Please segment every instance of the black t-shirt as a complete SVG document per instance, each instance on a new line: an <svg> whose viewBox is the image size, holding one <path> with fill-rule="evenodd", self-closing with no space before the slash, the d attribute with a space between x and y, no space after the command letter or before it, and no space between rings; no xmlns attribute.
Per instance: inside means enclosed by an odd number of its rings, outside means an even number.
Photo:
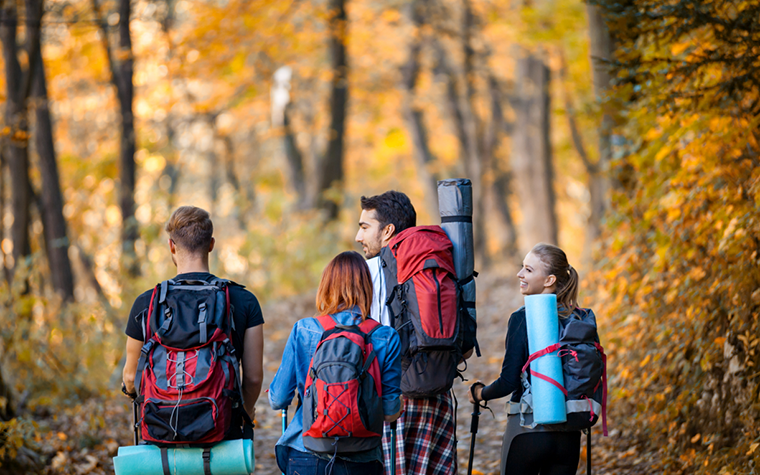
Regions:
<svg viewBox="0 0 760 475"><path fill-rule="evenodd" d="M232 336L232 342L235 349L237 358L241 360L243 353L243 342L245 330L264 323L260 305L256 297L243 287L232 285L230 289L230 303L234 310L233 314L236 330ZM141 314L148 311L153 288L139 295L131 309L125 332L129 337L144 342ZM175 280L195 280L212 281L216 276L205 272L195 272L176 275Z"/></svg>

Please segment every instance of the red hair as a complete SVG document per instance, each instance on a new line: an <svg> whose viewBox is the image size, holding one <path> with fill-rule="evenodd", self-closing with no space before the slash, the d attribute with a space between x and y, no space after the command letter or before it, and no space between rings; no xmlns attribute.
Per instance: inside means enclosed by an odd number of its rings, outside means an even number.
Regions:
<svg viewBox="0 0 760 475"><path fill-rule="evenodd" d="M336 256L324 269L317 293L316 304L319 315L332 314L358 306L363 320L369 317L373 293L372 281L369 269L362 256L354 251L347 251Z"/></svg>

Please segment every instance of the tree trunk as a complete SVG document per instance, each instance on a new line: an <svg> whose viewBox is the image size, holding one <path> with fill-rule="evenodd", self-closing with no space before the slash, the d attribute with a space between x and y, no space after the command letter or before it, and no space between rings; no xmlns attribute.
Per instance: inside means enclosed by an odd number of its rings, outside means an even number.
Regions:
<svg viewBox="0 0 760 475"><path fill-rule="evenodd" d="M528 250L539 241L557 244L558 231L555 210L555 195L553 187L553 176L550 134L550 96L549 91L550 71L541 59L520 48L518 51L515 94L516 99L515 110L516 116L513 143L512 166L519 198L522 217L521 234L523 239L521 244L522 250Z"/></svg>
<svg viewBox="0 0 760 475"><path fill-rule="evenodd" d="M4 221L6 205L6 166L7 160L5 154L5 149L4 144L0 143L0 254L2 257L2 272L6 282L10 287L11 279L10 272L7 265L8 257L5 250L2 246L2 243L6 238Z"/></svg>
<svg viewBox="0 0 760 475"><path fill-rule="evenodd" d="M133 58L130 29L131 0L119 0L118 12L119 16L119 48L117 54L113 53L109 38L108 29L98 0L91 0L101 33L101 39L104 48L120 108L121 119L119 201L122 218L122 264L127 273L133 277L139 275L140 270L136 255L135 243L139 236L139 229L134 215L135 209L134 197L136 172L134 159L135 149L135 134L133 108L134 87L133 82Z"/></svg>
<svg viewBox="0 0 760 475"><path fill-rule="evenodd" d="M73 275L68 253L69 245L66 229L66 224L63 214L63 201L54 146L52 126L49 110L44 65L42 56L39 52L36 59L37 65L35 71L33 89L35 116L35 143L39 159L39 166L43 191L41 195L41 215L44 227L44 235L53 286L58 293L67 301L74 301L74 288Z"/></svg>
<svg viewBox="0 0 760 475"><path fill-rule="evenodd" d="M486 218L484 214L486 191L483 186L483 172L484 162L481 149L480 131L481 127L474 109L475 84L474 51L472 44L472 32L475 20L469 0L463 0L462 48L463 52L463 70L465 93L461 101L462 107L463 128L465 140L462 146L466 152L465 159L465 170L472 183L473 191L473 243L476 262L483 266L487 265L485 258L486 253L485 224Z"/></svg>
<svg viewBox="0 0 760 475"><path fill-rule="evenodd" d="M612 156L611 139L613 120L608 110L606 95L610 85L609 61L612 57L614 45L610 32L598 6L588 2L587 7L589 22L590 50L593 77L594 93L602 108L602 119L599 129L599 159L594 173L589 172L590 213L587 226L587 244L586 249L591 249L591 245L599 236L601 228L601 221L609 206L609 190L610 186L609 165Z"/></svg>
<svg viewBox="0 0 760 475"><path fill-rule="evenodd" d="M499 243L499 254L504 255L509 258L515 257L517 253L517 233L513 217L508 205L510 194L510 177L499 165L496 155L499 142L501 135L505 129L505 123L502 105L502 96L498 82L494 75L489 75L488 82L491 107L491 119L485 133L484 141L483 164L485 171L484 175L489 175L489 180L484 179L484 195L486 203L490 203L495 210L495 214L501 217L505 232L499 232L497 236Z"/></svg>
<svg viewBox="0 0 760 475"><path fill-rule="evenodd" d="M332 72L330 105L331 117L327 149L318 168L317 205L326 212L328 220L332 221L338 217L339 206L334 197L328 196L326 192L333 187L342 188L344 145L348 98L348 69L346 45L348 22L345 6L346 0L329 0L328 26L330 33L330 39L329 46Z"/></svg>
<svg viewBox="0 0 760 475"><path fill-rule="evenodd" d="M119 197L122 217L122 250L125 262L125 266L129 274L133 276L139 275L139 266L136 256L135 243L139 236L139 231L135 215L135 204L134 199L136 170L134 158L135 150L135 134L133 108L134 87L133 82L133 58L130 29L131 0L119 0L119 53L120 63L119 70L120 76L119 80L120 86L116 88L119 99L122 122L122 128L120 152L120 193Z"/></svg>
<svg viewBox="0 0 760 475"><path fill-rule="evenodd" d="M410 134L414 149L413 155L416 164L418 179L423 185L424 190L425 204L428 214L434 219L438 217L439 213L437 190L438 175L430 170L430 164L436 161L428 145L427 131L424 122L423 111L415 105L416 87L420 67L419 58L422 47L422 28L424 24L424 9L423 0L414 0L410 6L410 16L415 30L409 46L408 58L401 70L402 81L401 86L404 96L402 108L402 113Z"/></svg>
<svg viewBox="0 0 760 475"><path fill-rule="evenodd" d="M28 125L26 113L26 103L31 87L31 80L35 67L35 61L30 61L27 70L23 73L19 63L16 38L18 18L15 2L6 0L2 4L2 10L0 14L0 41L2 41L6 76L6 109L5 113L6 125L11 129L7 143L9 172L11 184L11 205L13 216L13 223L11 227L11 239L13 244L12 259L9 266L11 277L15 266L21 258L31 253L28 229L30 220L29 208L31 200L30 191L28 149ZM33 59L38 54L40 34L39 22L40 2L33 0L26 0L26 16L30 20L27 26L27 56Z"/></svg>
<svg viewBox="0 0 760 475"><path fill-rule="evenodd" d="M283 113L282 117L283 121L285 154L288 165L288 175L291 187L298 197L297 209L303 210L309 207L309 201L304 171L304 163L303 156L296 142L295 133L291 125L291 116L293 105L290 103L283 108Z"/></svg>

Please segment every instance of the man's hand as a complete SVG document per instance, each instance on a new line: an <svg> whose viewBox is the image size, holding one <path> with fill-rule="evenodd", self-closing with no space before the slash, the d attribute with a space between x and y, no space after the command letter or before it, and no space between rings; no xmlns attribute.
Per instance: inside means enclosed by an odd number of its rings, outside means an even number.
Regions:
<svg viewBox="0 0 760 475"><path fill-rule="evenodd" d="M134 385L133 387L133 391L131 392L128 391L124 382L122 382L121 390L123 394L124 394L134 401L137 398L137 394L134 390Z"/></svg>

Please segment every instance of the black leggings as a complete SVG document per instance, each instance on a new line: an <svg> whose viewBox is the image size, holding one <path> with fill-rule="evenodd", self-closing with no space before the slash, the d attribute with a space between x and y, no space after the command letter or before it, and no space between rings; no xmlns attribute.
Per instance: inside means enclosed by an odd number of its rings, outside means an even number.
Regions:
<svg viewBox="0 0 760 475"><path fill-rule="evenodd" d="M541 432L517 435L512 441L509 450L506 466L506 475L575 475L578 466L580 451L580 431L571 432Z"/></svg>

